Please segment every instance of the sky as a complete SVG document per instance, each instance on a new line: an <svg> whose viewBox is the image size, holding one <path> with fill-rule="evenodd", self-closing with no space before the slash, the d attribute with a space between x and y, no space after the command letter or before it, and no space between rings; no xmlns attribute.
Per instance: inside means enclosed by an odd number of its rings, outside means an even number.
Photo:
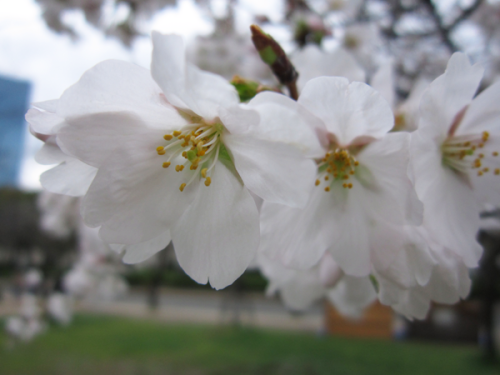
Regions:
<svg viewBox="0 0 500 375"><path fill-rule="evenodd" d="M148 36L137 38L130 49L125 48L116 40L106 36L85 22L83 13L79 11L70 11L65 14L64 21L74 27L80 37L76 42L68 36L57 34L49 30L41 18L41 9L34 0L0 0L0 74L32 82L31 103L59 98L64 90L78 80L84 72L101 61L108 59L118 59L128 61L149 68L151 52L151 43ZM194 4L193 0L179 0L177 8L168 8L156 14L147 25L148 30L157 30L164 33L175 33L185 36L189 41L197 35L207 35L213 30L213 24ZM41 142L29 134L26 127L24 152L20 177L20 188L27 190L40 190L39 175L50 167L38 165L34 160L34 155L41 146ZM241 32L245 32L252 21L253 14L265 14L274 21L278 21L282 14L283 1L279 0L240 0L236 14L238 26ZM222 12L224 0L212 0L215 11ZM120 17L120 9L112 15Z"/></svg>

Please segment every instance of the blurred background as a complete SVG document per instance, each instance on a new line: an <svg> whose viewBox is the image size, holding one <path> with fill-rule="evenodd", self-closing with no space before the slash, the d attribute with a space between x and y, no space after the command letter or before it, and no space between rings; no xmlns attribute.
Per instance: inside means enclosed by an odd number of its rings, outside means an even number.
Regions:
<svg viewBox="0 0 500 375"><path fill-rule="evenodd" d="M371 305L358 320L346 318L325 300L317 302L305 312L289 311L276 295L265 295L268 283L256 267L248 270L232 286L217 292L194 282L179 268L171 245L145 262L134 266L122 264L120 257L100 241L95 231L83 226L78 211L79 199L42 192L38 176L51 166L38 165L33 158L42 143L30 135L23 117L31 103L54 99L96 63L108 59L121 59L149 68L152 47L149 35L152 30L183 35L188 46L188 58L205 70L212 71L236 82L234 75L272 87L278 85L267 66L261 62L251 42L249 25L258 24L281 44L304 77L314 74L315 62L303 52L314 44L329 53L347 50L365 80L378 88L395 109L397 127L411 131L415 125L412 120L422 87L443 72L449 58L454 51L465 51L473 62L480 62L486 69L482 89L498 79L500 72L500 1L488 0L137 0L0 0L0 319L4 328L0 334L0 374L376 374L380 373L411 374L500 374L500 210L490 206L483 214L483 228L477 235L485 250L480 267L472 272L473 287L469 298L454 306L434 305L424 321L409 321L379 304Z"/></svg>

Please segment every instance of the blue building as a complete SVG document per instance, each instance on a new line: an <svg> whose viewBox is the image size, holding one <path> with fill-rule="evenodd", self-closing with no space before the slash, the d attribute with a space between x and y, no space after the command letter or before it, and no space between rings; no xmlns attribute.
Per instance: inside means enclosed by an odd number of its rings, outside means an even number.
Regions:
<svg viewBox="0 0 500 375"><path fill-rule="evenodd" d="M25 121L24 116L27 110L30 90L30 83L0 76L0 187L5 186L18 186L19 174L24 146L24 137Z"/></svg>

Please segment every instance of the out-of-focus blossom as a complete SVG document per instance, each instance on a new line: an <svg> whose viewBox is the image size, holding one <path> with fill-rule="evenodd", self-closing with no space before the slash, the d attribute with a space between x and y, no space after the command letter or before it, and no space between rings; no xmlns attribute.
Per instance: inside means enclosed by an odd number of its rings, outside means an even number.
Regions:
<svg viewBox="0 0 500 375"><path fill-rule="evenodd" d="M365 82L365 73L361 66L356 61L346 50L340 47L332 52L326 52L314 45L309 45L304 48L295 52L291 58L292 62L299 73L299 77L297 83L299 89L302 89L309 80L321 76L335 76L344 77L351 81L356 81Z"/></svg>
<svg viewBox="0 0 500 375"><path fill-rule="evenodd" d="M47 304L47 311L51 317L61 324L67 325L71 322L72 318L72 310L71 303L67 296L61 293L53 293L48 297Z"/></svg>

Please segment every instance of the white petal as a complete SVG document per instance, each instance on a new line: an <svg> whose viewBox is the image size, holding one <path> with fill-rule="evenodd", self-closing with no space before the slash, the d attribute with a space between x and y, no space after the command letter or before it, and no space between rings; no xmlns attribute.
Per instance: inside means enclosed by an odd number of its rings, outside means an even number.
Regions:
<svg viewBox="0 0 500 375"><path fill-rule="evenodd" d="M126 245L122 247L125 252L125 254L121 260L126 264L134 264L142 262L147 259L154 255L158 252L166 248L166 247L171 241L170 231L167 230L159 236L148 241L134 245Z"/></svg>
<svg viewBox="0 0 500 375"><path fill-rule="evenodd" d="M235 176L222 163L217 163L211 176L212 182L209 187L201 186L194 200L172 230L172 237L176 254L180 265L189 276L199 283L210 281L211 286L217 289L224 288L234 282L245 270L255 256L259 241L259 225L258 212L252 196Z"/></svg>
<svg viewBox="0 0 500 375"><path fill-rule="evenodd" d="M56 136L52 136L46 140L46 141L40 149L35 155L35 161L40 164L45 165L58 164L64 162L68 157L68 155L64 154L59 147L56 142Z"/></svg>
<svg viewBox="0 0 500 375"><path fill-rule="evenodd" d="M277 142L266 141L247 136L224 134L223 141L231 153L237 170L247 188L266 201L288 205L294 207L304 207L309 199L309 193L314 185L314 181L316 173L316 165L312 160L304 158L298 149L292 146Z"/></svg>
<svg viewBox="0 0 500 375"><path fill-rule="evenodd" d="M375 214L390 222L397 224L402 224L406 223L416 225L421 224L422 220L423 205L419 200L408 175L409 153L409 143L410 137L408 133L400 132L388 134L380 140L371 143L362 150L358 156L360 168L367 168L372 177L372 181L366 185L364 198L367 206L371 208ZM360 172L354 176L359 179Z"/></svg>
<svg viewBox="0 0 500 375"><path fill-rule="evenodd" d="M42 102L33 103L32 105L36 108L38 108L48 112L56 113L57 112L58 104L59 100L57 99L53 100L50 100Z"/></svg>
<svg viewBox="0 0 500 375"><path fill-rule="evenodd" d="M326 193L331 195L336 207L331 213L333 225L330 230L331 235L334 239L329 250L335 260L346 274L358 277L363 277L369 275L371 266L370 253L369 230L369 218L367 217L365 204L360 198L364 193L358 183L354 184L352 189L345 189L339 184L334 184L331 191Z"/></svg>
<svg viewBox="0 0 500 375"><path fill-rule="evenodd" d="M326 135L326 129L321 121L307 111L295 101L281 94L270 92L261 92L248 103L248 106L255 109L260 115L260 122L258 127L253 130L252 134L259 138L277 142L281 142L294 145L302 151L306 157L315 158L319 158L324 156L325 152L320 142L319 133L322 130L323 135Z"/></svg>
<svg viewBox="0 0 500 375"><path fill-rule="evenodd" d="M226 129L232 134L244 134L248 133L259 124L260 118L259 113L251 109L240 106L232 106L227 108L221 107L219 111L219 116Z"/></svg>
<svg viewBox="0 0 500 375"><path fill-rule="evenodd" d="M138 138L142 138L142 143L153 155L157 146L164 144L163 136L165 131L157 129L149 129L143 121L137 116L130 112L105 112L74 118L67 119L67 125L60 129L57 140L63 151L76 157L87 164L99 167L117 148L124 149L133 149ZM149 144L144 145L146 139L150 141Z"/></svg>
<svg viewBox="0 0 500 375"><path fill-rule="evenodd" d="M377 294L369 278L369 277L358 278L346 275L334 288L328 290L327 296L330 301L342 315L354 318L358 318L362 316L363 310L376 300Z"/></svg>
<svg viewBox="0 0 500 375"><path fill-rule="evenodd" d="M420 131L412 137L411 145L413 157L412 161L416 179L415 187L419 197L424 204L424 213L423 224L432 238L440 244L454 250L458 254L462 256L467 266L472 267L476 266L483 250L475 238L479 225L479 208L476 202L472 188L465 181L449 168L442 166L441 153L437 145L420 136Z"/></svg>
<svg viewBox="0 0 500 375"><path fill-rule="evenodd" d="M335 210L334 202L324 190L318 187L312 191L310 199L306 207L302 209L289 207L282 205L265 202L261 210L261 243L260 250L272 259L278 259L286 266L299 269L308 269L315 265L334 241L331 235L331 228Z"/></svg>
<svg viewBox="0 0 500 375"><path fill-rule="evenodd" d="M476 135L480 135L485 131L498 134L499 130L498 125L500 121L500 109L498 106L498 99L500 96L500 82L497 82L486 89L475 98L469 106L455 134L458 135L469 134Z"/></svg>
<svg viewBox="0 0 500 375"><path fill-rule="evenodd" d="M172 105L193 111L197 114L207 119L214 119L218 114L218 106L228 106L237 104L239 101L236 89L223 78L217 75L203 71L185 61L185 48L181 37L176 35L163 35L157 32L153 32L153 54L151 66L151 73L155 80L161 87L167 99Z"/></svg>
<svg viewBox="0 0 500 375"><path fill-rule="evenodd" d="M97 169L81 162L73 157L68 157L65 162L43 173L40 177L40 181L43 188L53 193L62 194L73 196L82 196L86 194L97 172Z"/></svg>
<svg viewBox="0 0 500 375"><path fill-rule="evenodd" d="M395 86L393 74L393 64L391 60L382 64L372 78L370 84L374 89L378 91L392 108L394 107L395 103Z"/></svg>
<svg viewBox="0 0 500 375"><path fill-rule="evenodd" d="M483 75L484 69L477 64L472 67L468 58L465 54L457 52L453 54L449 61L445 73L433 81L423 95L420 107L421 118L420 127L431 134L431 136L444 138L447 134L456 116L464 107L470 103L478 87Z"/></svg>
<svg viewBox="0 0 500 375"><path fill-rule="evenodd" d="M356 138L363 137L380 138L392 128L394 123L394 116L390 107L380 94L366 84L359 82L349 83L347 79L336 77L320 77L312 80L307 83L298 101L302 105L308 109L312 114L320 118L324 123L329 132L335 135L341 146L346 146L352 143Z"/></svg>
<svg viewBox="0 0 500 375"><path fill-rule="evenodd" d="M162 97L161 89L152 78L148 70L128 62L109 60L98 64L86 72L76 84L66 90L59 100L58 113L61 117L76 117L101 112L108 112L127 111L132 112L141 119L150 127L163 129L183 126L186 122Z"/></svg>
<svg viewBox="0 0 500 375"><path fill-rule="evenodd" d="M35 133L38 133L47 135L51 135L56 133L58 128L64 123L64 119L54 113L49 112L41 111L37 109L29 109L25 116L26 120L30 125L30 130Z"/></svg>
<svg viewBox="0 0 500 375"><path fill-rule="evenodd" d="M102 239L109 243L135 244L147 241L158 236L171 226L174 221L178 219L191 200L198 184L191 184L181 193L178 187L189 180L191 174L186 172L178 173L172 168L177 162L182 164L185 160L172 160L172 166L167 169L162 168L162 158L144 146L140 137L132 150L118 150L100 167L95 179L82 203L82 214L86 223L90 226L101 226L100 233Z"/></svg>

